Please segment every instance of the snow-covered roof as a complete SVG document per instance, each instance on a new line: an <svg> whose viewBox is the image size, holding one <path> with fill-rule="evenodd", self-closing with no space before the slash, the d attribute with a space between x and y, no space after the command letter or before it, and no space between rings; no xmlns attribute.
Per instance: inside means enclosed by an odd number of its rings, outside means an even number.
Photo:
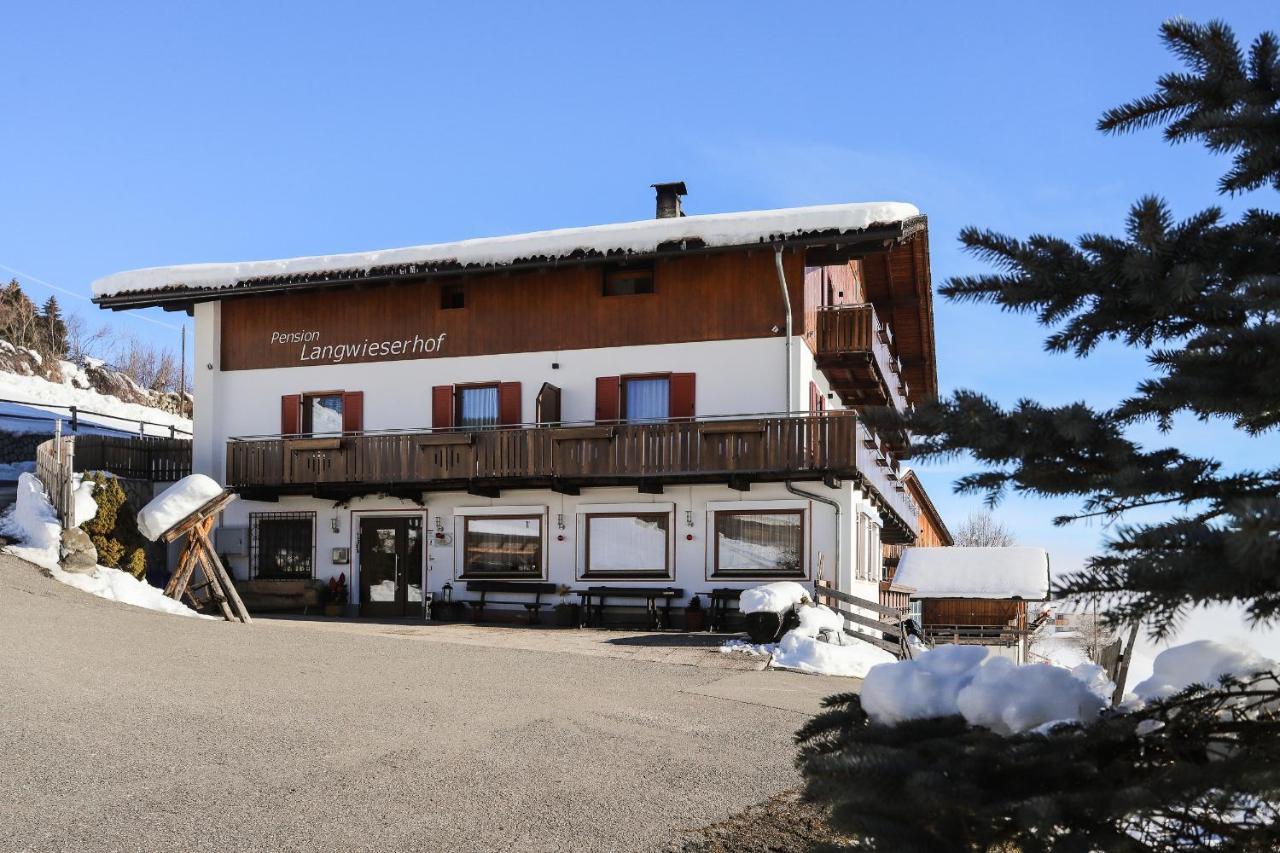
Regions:
<svg viewBox="0 0 1280 853"><path fill-rule="evenodd" d="M1049 563L1047 551L1039 547L1013 546L1009 547L909 547L904 549L893 579L895 584L914 588L911 598L970 598L1044 600L1049 597Z"/></svg>
<svg viewBox="0 0 1280 853"><path fill-rule="evenodd" d="M553 230L367 252L232 263L208 263L149 268L118 273L95 281L91 287L95 298L168 290L216 290L265 279L321 276L347 272L357 276L376 270L403 268L412 275L442 269L499 267L517 263L589 257L656 253L666 246L724 247L768 243L810 235L836 235L867 230L874 226L893 226L921 216L916 206L898 202L871 202L666 218Z"/></svg>

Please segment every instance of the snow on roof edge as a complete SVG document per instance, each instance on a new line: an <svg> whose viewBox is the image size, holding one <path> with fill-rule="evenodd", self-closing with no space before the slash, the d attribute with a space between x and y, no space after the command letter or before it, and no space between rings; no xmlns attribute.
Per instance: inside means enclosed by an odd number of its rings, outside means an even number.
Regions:
<svg viewBox="0 0 1280 853"><path fill-rule="evenodd" d="M949 547L909 547L904 549L894 576L894 583L916 588L911 598L971 598L1047 600L1050 592L1049 559L1046 549L1029 546L993 547L980 548L953 546Z"/></svg>
<svg viewBox="0 0 1280 853"><path fill-rule="evenodd" d="M204 263L146 268L112 274L92 282L94 298L178 288L216 290L254 279L424 263L455 263L461 266L500 266L524 259L566 257L576 253L653 252L662 244L695 239L710 247L769 241L817 231L860 232L874 225L891 225L920 216L919 208L903 202L869 202L689 216L560 229L366 252L229 263Z"/></svg>

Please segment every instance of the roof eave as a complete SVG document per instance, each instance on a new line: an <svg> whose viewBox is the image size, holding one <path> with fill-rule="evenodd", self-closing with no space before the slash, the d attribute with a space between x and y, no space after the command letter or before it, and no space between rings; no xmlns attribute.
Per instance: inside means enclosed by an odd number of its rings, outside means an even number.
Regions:
<svg viewBox="0 0 1280 853"><path fill-rule="evenodd" d="M835 247L850 253L873 251L896 242L906 241L927 227L927 217L920 215L890 225L833 234L806 235L774 241L761 240L748 243L714 246L682 242L678 245L662 246L652 252L594 253L555 258L544 258L510 263L432 268L430 264L410 267L404 264L398 271L362 275L360 270L334 270L332 277L311 278L301 281L251 280L217 288L195 288L179 287L161 290L136 291L95 297L91 300L100 307L112 310L159 307L169 310L188 310L195 304L246 295L385 284L410 279L439 278L527 271L557 267L626 262L640 262L678 256L771 249L777 246L790 250Z"/></svg>

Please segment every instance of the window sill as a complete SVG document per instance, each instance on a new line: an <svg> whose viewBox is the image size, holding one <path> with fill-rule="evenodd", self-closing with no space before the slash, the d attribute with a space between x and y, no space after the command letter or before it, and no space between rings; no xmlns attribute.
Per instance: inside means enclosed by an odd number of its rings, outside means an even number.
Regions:
<svg viewBox="0 0 1280 853"><path fill-rule="evenodd" d="M673 577L666 573L632 573L598 572L586 572L578 577L582 580L603 580L623 582L630 581L674 581Z"/></svg>

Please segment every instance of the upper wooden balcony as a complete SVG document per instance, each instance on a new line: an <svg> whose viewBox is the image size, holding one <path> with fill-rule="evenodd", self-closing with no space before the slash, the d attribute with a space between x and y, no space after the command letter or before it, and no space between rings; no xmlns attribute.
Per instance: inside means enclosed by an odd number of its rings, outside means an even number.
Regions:
<svg viewBox="0 0 1280 853"><path fill-rule="evenodd" d="M891 329L882 323L871 303L828 306L818 308L816 328L816 363L827 376L834 390L850 405L889 406L900 412L909 411L908 389L900 361L895 352Z"/></svg>
<svg viewBox="0 0 1280 853"><path fill-rule="evenodd" d="M513 426L466 430L385 431L308 436L260 436L231 438L227 444L226 483L248 499L286 494L312 494L336 499L379 492L413 497L427 491L461 491L494 496L503 488L547 488L570 494L590 486L628 486L655 493L670 484L725 483L743 490L755 482L854 480L872 496L884 517L884 540L890 542L912 542L917 534L918 510L876 442L852 411L813 415L767 415L636 423Z"/></svg>

